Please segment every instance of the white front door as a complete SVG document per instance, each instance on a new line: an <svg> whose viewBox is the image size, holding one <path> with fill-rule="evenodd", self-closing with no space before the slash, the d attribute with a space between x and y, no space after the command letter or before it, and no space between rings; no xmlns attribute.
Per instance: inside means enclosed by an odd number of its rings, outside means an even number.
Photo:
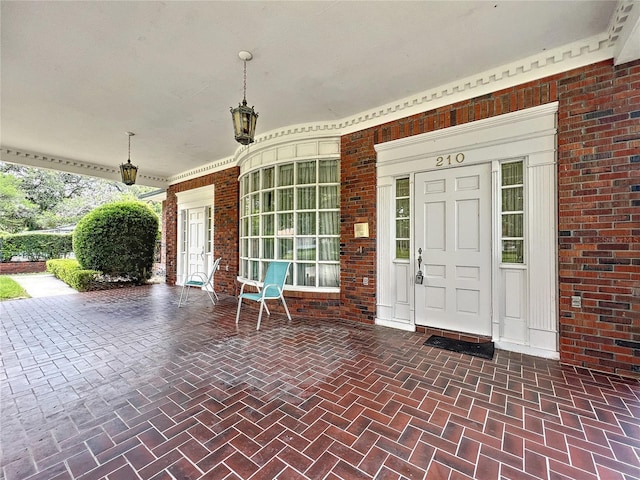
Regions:
<svg viewBox="0 0 640 480"><path fill-rule="evenodd" d="M188 231L187 276L197 272L205 272L206 263L205 246L206 239L205 234L205 207L188 209Z"/></svg>
<svg viewBox="0 0 640 480"><path fill-rule="evenodd" d="M421 268L424 275L423 284L415 284L415 323L419 325L482 335L491 335L491 168L489 163L420 173L415 175L415 258L421 257Z"/></svg>

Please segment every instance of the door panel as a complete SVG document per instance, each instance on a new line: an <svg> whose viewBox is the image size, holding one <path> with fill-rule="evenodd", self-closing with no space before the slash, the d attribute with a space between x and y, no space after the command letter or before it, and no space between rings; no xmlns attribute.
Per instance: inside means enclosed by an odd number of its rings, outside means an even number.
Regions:
<svg viewBox="0 0 640 480"><path fill-rule="evenodd" d="M491 335L491 213L490 164L482 164L439 171L416 174L415 180L416 202L415 248L422 248L424 282L416 285L416 324L432 327L484 335Z"/></svg>
<svg viewBox="0 0 640 480"><path fill-rule="evenodd" d="M187 276L197 272L205 272L205 207L189 209L188 218L188 267Z"/></svg>

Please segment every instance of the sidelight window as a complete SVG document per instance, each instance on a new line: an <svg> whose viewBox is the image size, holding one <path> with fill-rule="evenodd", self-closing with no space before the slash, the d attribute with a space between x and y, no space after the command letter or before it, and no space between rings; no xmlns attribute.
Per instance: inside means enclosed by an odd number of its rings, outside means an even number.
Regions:
<svg viewBox="0 0 640 480"><path fill-rule="evenodd" d="M395 192L395 233L396 259L409 259L410 250L410 189L409 178L396 179Z"/></svg>
<svg viewBox="0 0 640 480"><path fill-rule="evenodd" d="M524 263L524 223L523 174L523 161L504 163L501 166L501 224L502 246L502 263Z"/></svg>

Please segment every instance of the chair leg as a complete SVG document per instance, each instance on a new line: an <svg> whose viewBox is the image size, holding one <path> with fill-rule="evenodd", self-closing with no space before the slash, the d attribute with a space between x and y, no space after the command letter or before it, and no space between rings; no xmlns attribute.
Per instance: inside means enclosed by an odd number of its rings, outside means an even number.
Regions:
<svg viewBox="0 0 640 480"><path fill-rule="evenodd" d="M236 325L238 325L239 318L241 307L242 302L242 298L240 297L238 300L238 305L236 319Z"/></svg>
<svg viewBox="0 0 640 480"><path fill-rule="evenodd" d="M288 307L285 301L284 296L280 295L282 296L280 297L286 312L287 316L290 322L292 320Z"/></svg>
<svg viewBox="0 0 640 480"><path fill-rule="evenodd" d="M258 320L256 330L258 331L260 327L262 314L263 314L263 307L265 307L266 306L264 300L260 302L261 305Z"/></svg>
<svg viewBox="0 0 640 480"><path fill-rule="evenodd" d="M182 286L182 287L180 296L179 301L178 307L181 307L183 299L184 292L185 288L185 285ZM186 297L184 301L186 302Z"/></svg>
<svg viewBox="0 0 640 480"><path fill-rule="evenodd" d="M215 306L215 302L213 297L211 293L210 291L209 293L209 290L205 288L204 290L205 290L211 300L213 305Z"/></svg>

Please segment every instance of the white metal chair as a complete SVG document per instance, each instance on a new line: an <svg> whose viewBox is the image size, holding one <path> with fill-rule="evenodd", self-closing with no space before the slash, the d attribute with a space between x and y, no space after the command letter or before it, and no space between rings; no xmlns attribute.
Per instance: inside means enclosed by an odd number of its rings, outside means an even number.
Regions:
<svg viewBox="0 0 640 480"><path fill-rule="evenodd" d="M245 282L242 286L238 300L238 305L236 319L236 325L238 324L241 307L243 299L255 301L260 303L260 310L256 330L259 330L263 311L263 307L267 311L267 315L271 315L266 304L266 300L275 300L280 299L283 305L289 320L291 320L291 316L283 295L284 286L291 262L273 261L268 266L264 281L262 286L254 282ZM258 293L244 293L244 289L247 284L252 285L258 289Z"/></svg>
<svg viewBox="0 0 640 480"><path fill-rule="evenodd" d="M190 275L184 283L181 292L178 307L180 307L187 302L190 288L200 288L206 292L215 306L214 295L216 300L219 300L213 284L214 275L218 268L221 258L221 257L214 261L212 268L209 274L202 272L196 272Z"/></svg>

